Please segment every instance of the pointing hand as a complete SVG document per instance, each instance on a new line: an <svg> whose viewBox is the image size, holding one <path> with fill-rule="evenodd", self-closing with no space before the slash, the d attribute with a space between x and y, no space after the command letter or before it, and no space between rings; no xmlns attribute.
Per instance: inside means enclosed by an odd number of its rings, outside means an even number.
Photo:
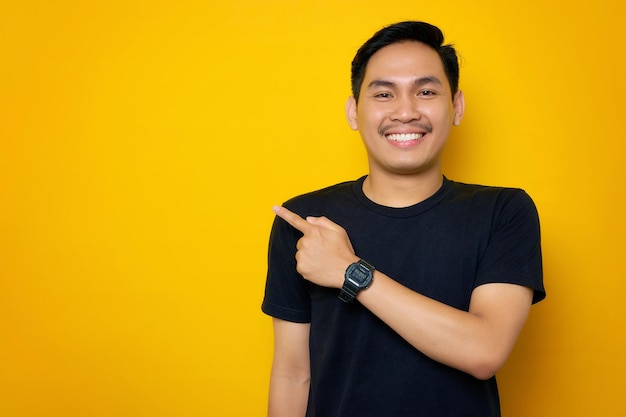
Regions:
<svg viewBox="0 0 626 417"><path fill-rule="evenodd" d="M355 254L345 229L325 217L311 217L303 218L284 207L274 206L273 210L279 217L304 234L297 243L296 250L297 271L306 279L318 285L326 287L341 288L343 284L345 271L349 265L359 259Z"/></svg>

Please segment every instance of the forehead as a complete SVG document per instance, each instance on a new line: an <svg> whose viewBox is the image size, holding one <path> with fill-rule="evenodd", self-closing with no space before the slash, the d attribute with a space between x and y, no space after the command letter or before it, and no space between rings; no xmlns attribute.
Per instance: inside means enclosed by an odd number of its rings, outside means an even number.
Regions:
<svg viewBox="0 0 626 417"><path fill-rule="evenodd" d="M414 77L435 76L442 80L447 79L440 56L434 49L427 45L420 42L410 41L395 43L382 48L372 55L367 65L364 80L381 79L400 77ZM366 86L368 83L364 82L362 86Z"/></svg>

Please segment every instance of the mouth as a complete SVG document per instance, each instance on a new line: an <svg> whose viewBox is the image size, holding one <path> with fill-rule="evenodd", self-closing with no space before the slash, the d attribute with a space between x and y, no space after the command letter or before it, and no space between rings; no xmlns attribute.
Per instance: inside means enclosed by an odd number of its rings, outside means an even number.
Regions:
<svg viewBox="0 0 626 417"><path fill-rule="evenodd" d="M381 126L378 133L391 143L401 147L409 147L421 143L426 136L432 132L432 125L425 123L416 123L411 123L407 126L404 125L400 126L390 124Z"/></svg>
<svg viewBox="0 0 626 417"><path fill-rule="evenodd" d="M401 143L415 141L420 139L426 134L422 133L391 133L384 136L388 139L388 140Z"/></svg>

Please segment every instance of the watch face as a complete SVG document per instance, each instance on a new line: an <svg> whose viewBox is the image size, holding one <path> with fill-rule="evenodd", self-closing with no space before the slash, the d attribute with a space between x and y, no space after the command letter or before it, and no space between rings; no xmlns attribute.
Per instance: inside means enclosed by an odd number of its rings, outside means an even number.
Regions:
<svg viewBox="0 0 626 417"><path fill-rule="evenodd" d="M355 264L351 269L349 273L349 279L355 283L356 285L361 286L368 281L370 276L370 272L363 266L359 264Z"/></svg>
<svg viewBox="0 0 626 417"><path fill-rule="evenodd" d="M373 279L374 267L368 263L362 260L350 265L347 269L345 275L345 280L338 298L344 302L349 303L353 301L357 293L361 290L369 287Z"/></svg>

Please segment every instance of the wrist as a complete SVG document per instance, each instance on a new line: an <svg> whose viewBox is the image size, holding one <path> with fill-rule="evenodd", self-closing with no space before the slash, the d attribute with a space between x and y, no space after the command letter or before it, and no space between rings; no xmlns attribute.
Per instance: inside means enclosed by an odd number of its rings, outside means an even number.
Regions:
<svg viewBox="0 0 626 417"><path fill-rule="evenodd" d="M349 265L346 270L344 276L344 281L340 292L339 299L347 303L353 301L357 294L370 286L373 280L375 269L373 265L359 258L357 261Z"/></svg>

